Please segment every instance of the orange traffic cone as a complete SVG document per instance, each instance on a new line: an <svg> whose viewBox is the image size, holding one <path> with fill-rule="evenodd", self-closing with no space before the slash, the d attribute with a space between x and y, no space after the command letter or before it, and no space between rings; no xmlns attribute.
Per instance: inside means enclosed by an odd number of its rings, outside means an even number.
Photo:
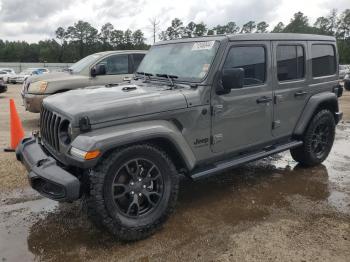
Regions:
<svg viewBox="0 0 350 262"><path fill-rule="evenodd" d="M16 107L13 99L10 99L10 125L11 139L11 143L10 148L5 149L5 151L10 152L16 151L15 150L16 148L19 143L23 138L24 136L24 132Z"/></svg>

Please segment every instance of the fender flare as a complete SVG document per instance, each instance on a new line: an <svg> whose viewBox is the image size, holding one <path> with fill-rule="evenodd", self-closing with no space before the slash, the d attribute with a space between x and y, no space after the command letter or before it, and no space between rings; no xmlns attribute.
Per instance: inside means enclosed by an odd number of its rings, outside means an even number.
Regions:
<svg viewBox="0 0 350 262"><path fill-rule="evenodd" d="M298 121L293 133L295 135L302 135L306 129L314 114L319 108L327 108L331 110L333 114L336 114L339 110L337 95L331 92L324 92L326 93L321 93L311 96L304 108L302 113Z"/></svg>
<svg viewBox="0 0 350 262"><path fill-rule="evenodd" d="M81 134L75 138L71 145L71 146L84 151L90 151L98 149L102 152L102 155L109 150L122 146L135 143L139 143L155 139L165 139L172 144L180 155L187 169L191 171L195 165L196 160L192 150L183 136L180 130L171 122L164 120L156 120L154 121L147 121L120 125L98 129L90 132ZM97 164L98 159L96 161Z"/></svg>

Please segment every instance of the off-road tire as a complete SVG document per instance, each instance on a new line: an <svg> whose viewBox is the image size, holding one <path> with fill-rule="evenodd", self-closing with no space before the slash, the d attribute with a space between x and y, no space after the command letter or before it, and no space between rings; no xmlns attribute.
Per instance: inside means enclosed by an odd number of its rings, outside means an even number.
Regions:
<svg viewBox="0 0 350 262"><path fill-rule="evenodd" d="M174 210L177 199L179 183L179 176L173 163L166 153L162 150L150 144L139 144L118 149L105 156L95 168L90 173L90 190L86 199L86 205L89 218L98 226L106 229L119 240L124 241L134 241L146 238L158 230ZM112 195L109 190L115 178L117 170L120 170L129 160L138 157L152 161L160 171L164 184L163 196L159 201L158 205L153 212L142 218L143 219L126 217L116 206Z"/></svg>
<svg viewBox="0 0 350 262"><path fill-rule="evenodd" d="M335 134L335 122L333 114L328 110L324 109L315 114L302 137L303 145L299 147L290 150L292 156L294 160L298 162L303 166L309 167L317 165L323 162L327 157L330 152L333 145ZM323 127L327 127L329 132L324 136L324 140L323 144L324 148L319 154L315 153L315 139L317 131L321 126Z"/></svg>

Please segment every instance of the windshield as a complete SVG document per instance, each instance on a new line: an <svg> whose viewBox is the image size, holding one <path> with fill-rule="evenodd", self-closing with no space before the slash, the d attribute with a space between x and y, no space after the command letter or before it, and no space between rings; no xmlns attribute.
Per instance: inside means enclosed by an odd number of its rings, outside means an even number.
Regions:
<svg viewBox="0 0 350 262"><path fill-rule="evenodd" d="M68 69L74 73L77 73L81 71L87 66L89 65L96 60L102 56L102 54L92 54L80 60L71 66L71 67Z"/></svg>
<svg viewBox="0 0 350 262"><path fill-rule="evenodd" d="M159 75L163 74L177 76L179 80L198 82L205 77L208 71L219 46L219 42L215 41L205 41L201 42L193 42L169 44L155 46L150 50L141 63L137 71L141 73L148 73L154 75Z"/></svg>

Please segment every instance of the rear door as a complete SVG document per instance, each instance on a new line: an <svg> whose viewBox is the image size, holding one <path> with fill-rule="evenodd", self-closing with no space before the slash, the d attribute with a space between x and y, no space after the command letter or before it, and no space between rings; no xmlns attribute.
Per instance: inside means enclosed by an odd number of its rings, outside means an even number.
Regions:
<svg viewBox="0 0 350 262"><path fill-rule="evenodd" d="M243 68L244 72L244 84L243 88L237 89L232 89L229 94L218 95L214 93L212 97L212 106L213 110L212 123L212 152L236 152L271 141L272 137L271 129L272 117L272 85L269 69L271 66L270 41L247 41L245 42L232 42L227 51L226 58L222 66L224 68Z"/></svg>
<svg viewBox="0 0 350 262"><path fill-rule="evenodd" d="M274 105L272 131L274 137L279 138L285 137L291 135L309 96L307 85L307 80L306 76L308 75L306 63L307 59L307 41L301 41L299 42L276 41L272 43L274 67L273 79L274 93Z"/></svg>
<svg viewBox="0 0 350 262"><path fill-rule="evenodd" d="M119 54L115 55L112 55L105 58L98 62L96 65L101 64L105 65L106 69L106 75L99 75L91 78L91 85L103 85L108 84L119 83L123 81L132 77L133 73L132 67L132 63L130 63L131 55L125 54Z"/></svg>

